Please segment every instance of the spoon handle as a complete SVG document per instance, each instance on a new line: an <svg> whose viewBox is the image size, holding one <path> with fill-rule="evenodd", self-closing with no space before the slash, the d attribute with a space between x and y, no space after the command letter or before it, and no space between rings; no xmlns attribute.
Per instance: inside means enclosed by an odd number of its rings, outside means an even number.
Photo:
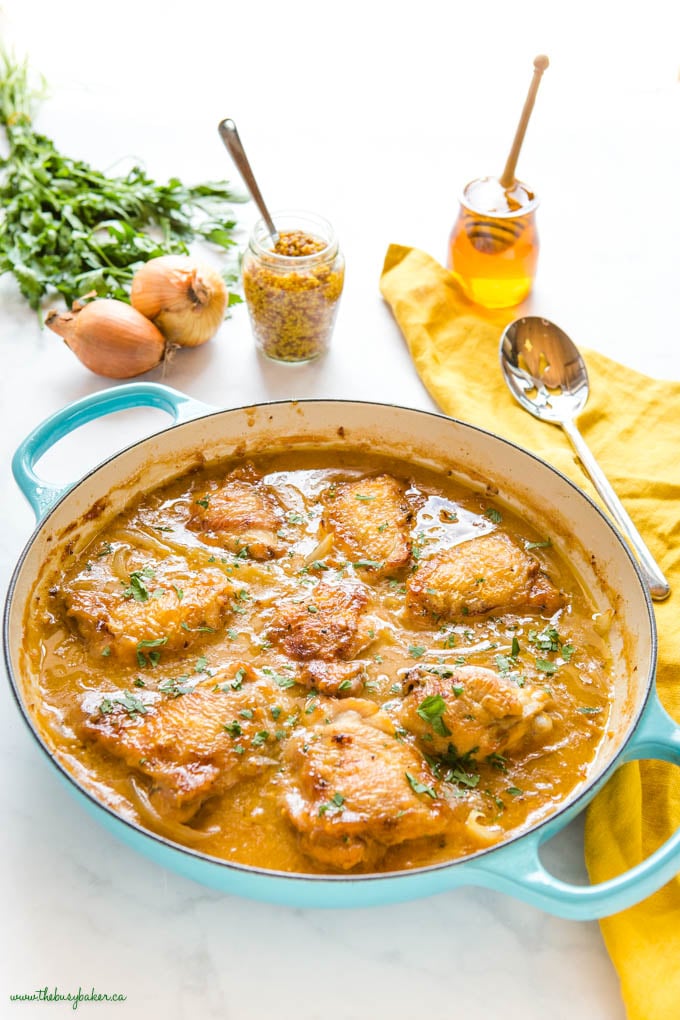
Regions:
<svg viewBox="0 0 680 1020"><path fill-rule="evenodd" d="M241 141L234 120L227 118L220 122L218 129L223 142L232 158L263 218L275 246L278 241L278 234L263 198Z"/></svg>
<svg viewBox="0 0 680 1020"><path fill-rule="evenodd" d="M582 465L603 501L622 532L628 539L638 558L641 571L649 589L652 599L662 601L670 595L670 587L620 500L584 440L573 421L562 421L561 424L578 456Z"/></svg>

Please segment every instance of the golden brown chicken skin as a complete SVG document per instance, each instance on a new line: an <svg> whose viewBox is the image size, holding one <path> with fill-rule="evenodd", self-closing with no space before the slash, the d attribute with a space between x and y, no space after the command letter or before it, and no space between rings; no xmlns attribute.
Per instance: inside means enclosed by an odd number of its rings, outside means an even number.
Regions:
<svg viewBox="0 0 680 1020"><path fill-rule="evenodd" d="M354 583L331 584L321 581L313 589L302 596L286 600L277 608L275 620L268 629L268 636L276 642L288 656L301 661L351 659L370 641L370 627L365 615L369 604L369 596L364 586Z"/></svg>
<svg viewBox="0 0 680 1020"><path fill-rule="evenodd" d="M365 660L358 659L350 661L338 661L312 660L303 664L298 679L310 689L316 690L319 694L338 697L345 697L359 694L363 689L368 676L367 669L369 663Z"/></svg>
<svg viewBox="0 0 680 1020"><path fill-rule="evenodd" d="M196 571L171 557L164 561L139 560L137 566L123 580L112 575L103 561L97 561L63 587L67 616L74 624L89 652L97 658L110 655L123 663L142 663L151 655L152 659L187 650L207 633L220 631L234 601L234 588L221 570L209 567Z"/></svg>
<svg viewBox="0 0 680 1020"><path fill-rule="evenodd" d="M162 700L148 702L146 692L135 689L134 693L114 691L76 725L80 734L151 780L150 799L155 809L168 819L185 821L193 816L207 799L274 764L279 748L274 735L270 707L273 700L281 704L281 691L274 693L265 683L255 682L247 666L235 663L230 669L191 690L179 680Z"/></svg>
<svg viewBox="0 0 680 1020"><path fill-rule="evenodd" d="M189 526L193 530L202 532L222 547L236 553L243 552L254 559L265 560L281 556L286 548L277 533L282 528L283 516L280 506L252 467L247 467L231 473L223 483L212 482L208 487L197 492L191 510Z"/></svg>
<svg viewBox="0 0 680 1020"><path fill-rule="evenodd" d="M399 710L399 718L403 726L418 738L420 745L429 755L472 758L481 762L490 755L507 753L530 740L543 741L553 728L550 716L551 698L546 691L529 684L519 687L514 681L486 668L473 666L464 666L456 668L435 667L436 672L427 672L420 666L410 672L407 684L409 691Z"/></svg>
<svg viewBox="0 0 680 1020"><path fill-rule="evenodd" d="M495 531L438 552L422 563L407 582L407 602L411 608L442 618L450 619L465 615L478 615L493 611L528 611L552 614L564 604L564 597L542 570L539 561L502 533Z"/></svg>
<svg viewBox="0 0 680 1020"><path fill-rule="evenodd" d="M382 474L377 476L334 486L323 494L325 510L321 521L324 529L334 533L337 546L354 564L361 576L367 579L388 576L398 571L408 563L411 552L409 528L414 512L407 500L405 485L390 475Z"/></svg>
<svg viewBox="0 0 680 1020"><path fill-rule="evenodd" d="M375 704L358 699L343 702L323 704L318 721L293 733L284 750L290 778L285 800L285 812L299 835L301 849L318 863L343 871L361 865L374 866L391 846L419 838L436 836L444 831L451 819L452 806L436 794L434 779L424 759L414 747L397 741L394 724Z"/></svg>

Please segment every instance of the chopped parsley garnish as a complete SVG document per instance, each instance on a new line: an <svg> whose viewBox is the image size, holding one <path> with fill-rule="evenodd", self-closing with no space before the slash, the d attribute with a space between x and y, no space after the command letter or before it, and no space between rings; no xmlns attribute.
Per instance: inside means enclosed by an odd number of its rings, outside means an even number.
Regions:
<svg viewBox="0 0 680 1020"><path fill-rule="evenodd" d="M287 689L293 687L297 682L295 676L288 676L278 673L269 667L263 667L262 672L271 679L282 689Z"/></svg>
<svg viewBox="0 0 680 1020"><path fill-rule="evenodd" d="M501 513L497 509L493 507L487 507L485 511L485 516L494 523L498 524L502 522L503 518Z"/></svg>
<svg viewBox="0 0 680 1020"><path fill-rule="evenodd" d="M144 580L152 579L155 575L155 571L150 567L146 567L139 571L133 571L129 576L129 582L123 593L124 599L133 599L138 602L143 602L148 600L150 596Z"/></svg>
<svg viewBox="0 0 680 1020"><path fill-rule="evenodd" d="M516 636L513 636L512 642L511 653L512 657L515 658L519 655L520 651L520 647L519 642Z"/></svg>
<svg viewBox="0 0 680 1020"><path fill-rule="evenodd" d="M378 526L377 530L382 533L383 532L389 527L389 521L385 521L380 525Z"/></svg>
<svg viewBox="0 0 680 1020"><path fill-rule="evenodd" d="M166 644L168 640L167 636L156 639L148 639L140 640L137 644L136 654L138 665L143 668L157 666L160 660L160 653L157 649ZM146 649L156 649L147 652L143 651Z"/></svg>
<svg viewBox="0 0 680 1020"><path fill-rule="evenodd" d="M454 767L449 770L444 778L448 781L454 780L465 787L476 788L481 778L478 773L471 773L465 772L461 767Z"/></svg>
<svg viewBox="0 0 680 1020"><path fill-rule="evenodd" d="M363 559L355 562L351 565L356 569L373 570L381 570L384 566L384 561L380 561Z"/></svg>
<svg viewBox="0 0 680 1020"><path fill-rule="evenodd" d="M574 654L575 649L573 645L569 644L563 644L561 650L561 655L565 662L569 662Z"/></svg>
<svg viewBox="0 0 680 1020"><path fill-rule="evenodd" d="M192 693L195 688L195 683L187 676L181 676L177 678L169 678L160 682L157 689L162 693L174 698L181 696L188 693Z"/></svg>
<svg viewBox="0 0 680 1020"><path fill-rule="evenodd" d="M543 629L545 630L538 632L532 629L529 633L529 641L542 651L558 651L560 647L560 635L554 626L549 626Z"/></svg>
<svg viewBox="0 0 680 1020"><path fill-rule="evenodd" d="M412 790L417 794L425 794L429 796L433 799L436 799L437 795L433 787L425 785L419 781L409 772L405 772L405 776Z"/></svg>
<svg viewBox="0 0 680 1020"><path fill-rule="evenodd" d="M500 673L505 675L510 672L516 663L512 662L512 657L499 654L495 656L495 663Z"/></svg>
<svg viewBox="0 0 680 1020"><path fill-rule="evenodd" d="M242 686L243 682L246 677L246 670L244 667L240 667L236 672L231 682L231 688L234 690L240 690Z"/></svg>
<svg viewBox="0 0 680 1020"><path fill-rule="evenodd" d="M603 710L599 707L591 706L580 706L578 709L579 713L591 715L598 714Z"/></svg>
<svg viewBox="0 0 680 1020"><path fill-rule="evenodd" d="M253 737L251 742L253 747L260 747L266 742L269 737L269 733L267 730L263 730L257 732Z"/></svg>
<svg viewBox="0 0 680 1020"><path fill-rule="evenodd" d="M518 787L512 786L507 789L507 793L514 797L521 796L525 792Z"/></svg>
<svg viewBox="0 0 680 1020"><path fill-rule="evenodd" d="M204 673L207 671L208 661L205 656L202 656L197 659L194 669L195 673Z"/></svg>
<svg viewBox="0 0 680 1020"><path fill-rule="evenodd" d="M446 703L441 694L427 696L420 704L417 709L417 714L426 722L430 724L434 732L443 737L450 736L451 732L446 725L442 717L446 710Z"/></svg>
<svg viewBox="0 0 680 1020"><path fill-rule="evenodd" d="M242 728L240 724L236 719L230 723L223 724L223 729L233 738L237 737L242 735Z"/></svg>
<svg viewBox="0 0 680 1020"><path fill-rule="evenodd" d="M174 590L176 594L178 601L182 601L184 594L183 589L182 589L175 585L173 585Z"/></svg>
<svg viewBox="0 0 680 1020"><path fill-rule="evenodd" d="M290 523L295 524L299 524L304 523L304 518L301 514L291 511L286 514L286 520Z"/></svg>
<svg viewBox="0 0 680 1020"><path fill-rule="evenodd" d="M319 817L329 814L332 815L340 813L343 809L345 797L337 791L329 801L319 806L318 813Z"/></svg>
<svg viewBox="0 0 680 1020"><path fill-rule="evenodd" d="M525 549L530 550L538 548L546 548L551 547L552 543L550 537L545 540L541 541L533 541L525 543Z"/></svg>
<svg viewBox="0 0 680 1020"><path fill-rule="evenodd" d="M206 496L195 500L196 504L207 510L209 507L209 500Z"/></svg>
<svg viewBox="0 0 680 1020"><path fill-rule="evenodd" d="M97 554L97 558L101 558L109 554L113 551L113 547L110 542L105 542L100 550Z"/></svg>
<svg viewBox="0 0 680 1020"><path fill-rule="evenodd" d="M536 668L540 671L548 675L554 674L558 668L557 664L545 659L536 659L535 662Z"/></svg>
<svg viewBox="0 0 680 1020"><path fill-rule="evenodd" d="M417 659L423 656L427 650L426 646L411 645L408 650L411 657Z"/></svg>
<svg viewBox="0 0 680 1020"><path fill-rule="evenodd" d="M111 646L107 646L102 649L101 654L104 657L110 656L111 652Z"/></svg>
<svg viewBox="0 0 680 1020"><path fill-rule="evenodd" d="M144 703L135 695L127 690L120 693L104 699L99 706L99 711L103 714L110 714L114 709L116 705L121 705L131 717L138 714L143 715L147 714L147 708Z"/></svg>
<svg viewBox="0 0 680 1020"><path fill-rule="evenodd" d="M240 717L247 720L252 720L254 716L253 710L247 708L240 711L239 714Z"/></svg>
<svg viewBox="0 0 680 1020"><path fill-rule="evenodd" d="M352 685L352 681L349 679L344 679L338 686L338 691L342 691L351 689Z"/></svg>
<svg viewBox="0 0 680 1020"><path fill-rule="evenodd" d="M307 611L312 614L316 614L319 611L317 606L312 604L311 604L307 606Z"/></svg>

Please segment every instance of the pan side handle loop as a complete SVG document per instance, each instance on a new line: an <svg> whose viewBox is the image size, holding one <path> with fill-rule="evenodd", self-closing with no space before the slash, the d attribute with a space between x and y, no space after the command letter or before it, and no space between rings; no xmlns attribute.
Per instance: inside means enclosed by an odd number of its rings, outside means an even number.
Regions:
<svg viewBox="0 0 680 1020"><path fill-rule="evenodd" d="M40 521L70 485L58 486L43 480L35 471L36 462L58 441L82 425L109 414L136 407L153 407L166 411L176 423L209 413L213 408L164 385L148 382L127 384L96 392L57 411L34 428L16 450L12 462L12 470L16 481Z"/></svg>
<svg viewBox="0 0 680 1020"><path fill-rule="evenodd" d="M488 864L483 861L474 864L475 877L470 876L470 880L480 885L515 896L554 915L575 920L594 920L631 907L657 891L680 872L680 827L661 847L639 864L614 878L598 884L582 886L563 881L552 875L543 865L539 856L539 849L557 830L529 833L507 846L494 851ZM638 725L617 764L640 759L659 759L680 766L680 728L666 712L653 693Z"/></svg>

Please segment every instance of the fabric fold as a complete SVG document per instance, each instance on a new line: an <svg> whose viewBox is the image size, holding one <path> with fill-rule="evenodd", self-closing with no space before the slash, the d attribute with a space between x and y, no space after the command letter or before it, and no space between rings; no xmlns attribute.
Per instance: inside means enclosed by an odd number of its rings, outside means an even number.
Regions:
<svg viewBox="0 0 680 1020"><path fill-rule="evenodd" d="M446 414L486 429L523 446L564 473L600 504L599 498L581 468L562 429L535 420L513 400L500 371L498 349L503 327L517 316L517 310L487 312L468 302L452 274L424 251L392 244L386 254L379 287L405 338L418 374L436 403ZM671 584L671 598L654 606L659 636L657 687L664 708L680 722L680 382L651 379L596 352L584 351L591 387L589 402L579 418L579 429ZM585 857L591 881L600 883L639 863L680 827L680 769L662 762L637 762L621 767L589 807L586 819ZM619 975L629 1020L677 1020L680 1016L680 876L641 904L600 922L605 943Z"/></svg>

